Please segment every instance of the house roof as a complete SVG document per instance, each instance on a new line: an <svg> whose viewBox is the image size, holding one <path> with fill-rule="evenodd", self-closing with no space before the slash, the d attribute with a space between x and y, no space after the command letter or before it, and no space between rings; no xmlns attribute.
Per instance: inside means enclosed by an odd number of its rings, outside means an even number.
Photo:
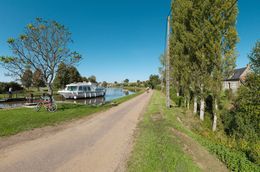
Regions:
<svg viewBox="0 0 260 172"><path fill-rule="evenodd" d="M235 68L234 73L230 78L225 79L225 81L231 81L240 80L240 76L244 73L244 71L248 68L246 67L242 68L236 69Z"/></svg>

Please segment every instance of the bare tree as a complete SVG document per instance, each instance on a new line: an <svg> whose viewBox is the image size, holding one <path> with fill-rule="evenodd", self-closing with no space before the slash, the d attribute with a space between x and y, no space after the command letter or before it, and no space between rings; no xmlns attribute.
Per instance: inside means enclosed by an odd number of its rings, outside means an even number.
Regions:
<svg viewBox="0 0 260 172"><path fill-rule="evenodd" d="M5 69L9 70L9 75L21 78L21 74L23 74L25 69L29 66L33 71L40 70L42 71L43 80L48 88L49 93L53 96L53 86L52 84L57 70L60 63L64 63L70 65L77 63L81 59L81 55L76 52L72 52L68 47L68 43L72 43L71 34L68 29L64 26L55 21L47 21L40 18L36 18L35 22L28 24L23 35L22 33L19 38L15 39L10 37L7 42L15 57L8 57L4 56L0 58L1 63Z"/></svg>

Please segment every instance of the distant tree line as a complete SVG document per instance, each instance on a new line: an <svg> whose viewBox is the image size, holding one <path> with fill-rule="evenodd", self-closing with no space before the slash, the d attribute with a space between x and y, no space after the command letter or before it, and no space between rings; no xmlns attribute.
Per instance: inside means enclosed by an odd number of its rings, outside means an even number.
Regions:
<svg viewBox="0 0 260 172"><path fill-rule="evenodd" d="M13 91L22 91L23 89L23 87L19 84L16 82L0 82L0 94L4 94L8 93L10 87L11 88L12 88Z"/></svg>
<svg viewBox="0 0 260 172"><path fill-rule="evenodd" d="M119 83L116 81L115 80L114 85L118 86L133 87L148 87L152 89L160 89L160 85L161 81L159 77L159 75L150 75L148 80L144 81L137 80L136 82L130 82L130 80L128 79L126 79L122 82L124 83Z"/></svg>
<svg viewBox="0 0 260 172"><path fill-rule="evenodd" d="M96 77L93 75L89 77L82 77L79 72L75 66L67 65L63 63L61 63L58 68L57 73L54 80L54 84L55 88L61 89L65 88L66 85L72 83L82 82L86 82L97 83Z"/></svg>

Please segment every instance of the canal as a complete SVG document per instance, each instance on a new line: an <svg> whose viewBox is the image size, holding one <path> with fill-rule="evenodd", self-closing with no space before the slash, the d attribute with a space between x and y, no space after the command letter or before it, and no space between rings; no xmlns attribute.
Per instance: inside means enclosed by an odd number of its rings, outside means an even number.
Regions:
<svg viewBox="0 0 260 172"><path fill-rule="evenodd" d="M104 104L105 103L113 100L118 98L125 97L123 96L134 94L134 92L122 89L123 88L107 88L105 97L101 97L86 99L80 99L76 100L70 99L65 99L60 95L58 95L54 96L55 101L59 103L74 103L90 105ZM0 108L3 109L9 108L22 107L27 102L25 101L19 101L15 102L0 102Z"/></svg>

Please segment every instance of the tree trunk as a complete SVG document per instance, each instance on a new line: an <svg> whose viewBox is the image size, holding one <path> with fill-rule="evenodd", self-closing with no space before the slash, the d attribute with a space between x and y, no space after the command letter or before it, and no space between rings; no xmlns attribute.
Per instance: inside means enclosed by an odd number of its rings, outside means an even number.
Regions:
<svg viewBox="0 0 260 172"><path fill-rule="evenodd" d="M184 107L187 107L186 104L187 106L186 102L187 98L186 100L186 96L184 96Z"/></svg>
<svg viewBox="0 0 260 172"><path fill-rule="evenodd" d="M187 109L190 109L190 98L188 96L187 103Z"/></svg>
<svg viewBox="0 0 260 172"><path fill-rule="evenodd" d="M197 96L195 94L194 101L194 111L193 111L195 115L197 112Z"/></svg>
<svg viewBox="0 0 260 172"><path fill-rule="evenodd" d="M217 116L218 106L216 98L215 100L215 104L214 102L215 106L214 115L213 119L213 123L212 128L213 132L216 131L217 127Z"/></svg>
<svg viewBox="0 0 260 172"><path fill-rule="evenodd" d="M204 117L205 105L205 101L203 97L201 97L200 103L201 101L200 106L200 120L204 121Z"/></svg>
<svg viewBox="0 0 260 172"><path fill-rule="evenodd" d="M49 96L50 94L50 101L52 101L53 95L53 89L51 83L48 83L47 85Z"/></svg>

